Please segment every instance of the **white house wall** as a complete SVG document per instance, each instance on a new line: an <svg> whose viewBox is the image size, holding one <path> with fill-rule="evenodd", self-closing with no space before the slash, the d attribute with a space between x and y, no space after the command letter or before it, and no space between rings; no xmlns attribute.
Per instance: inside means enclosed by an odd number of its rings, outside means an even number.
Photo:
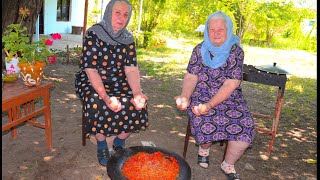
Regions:
<svg viewBox="0 0 320 180"><path fill-rule="evenodd" d="M57 0L45 0L44 7L44 34L46 35L54 33L62 33L60 34L72 33L72 26L83 26L84 16L84 12L85 0L71 0L70 19L70 21L58 21L56 20L57 10Z"/></svg>
<svg viewBox="0 0 320 180"><path fill-rule="evenodd" d="M85 1L86 0L72 0L71 9L71 25L74 26L81 26L81 27L83 26L84 18Z"/></svg>

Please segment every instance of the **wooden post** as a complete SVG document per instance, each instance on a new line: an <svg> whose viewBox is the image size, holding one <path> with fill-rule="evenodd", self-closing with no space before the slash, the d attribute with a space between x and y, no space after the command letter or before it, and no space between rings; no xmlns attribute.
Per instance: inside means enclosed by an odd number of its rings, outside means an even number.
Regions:
<svg viewBox="0 0 320 180"><path fill-rule="evenodd" d="M70 61L70 56L69 45L66 45L67 53L67 63L71 62Z"/></svg>
<svg viewBox="0 0 320 180"><path fill-rule="evenodd" d="M138 28L139 33L141 29L142 13L142 10L143 0L140 0L140 10L139 15Z"/></svg>
<svg viewBox="0 0 320 180"><path fill-rule="evenodd" d="M84 39L86 32L87 21L88 11L88 0L85 0L85 7L84 14L84 18L83 31L82 29L83 33L82 41L83 43Z"/></svg>

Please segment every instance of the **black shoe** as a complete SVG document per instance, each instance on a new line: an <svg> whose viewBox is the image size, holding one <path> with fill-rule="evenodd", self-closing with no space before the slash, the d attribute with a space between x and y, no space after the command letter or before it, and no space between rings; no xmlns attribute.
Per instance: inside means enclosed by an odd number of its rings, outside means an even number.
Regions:
<svg viewBox="0 0 320 180"><path fill-rule="evenodd" d="M221 167L221 171L227 176L228 180L240 180L240 175L236 173L231 173L227 174Z"/></svg>
<svg viewBox="0 0 320 180"><path fill-rule="evenodd" d="M119 151L123 149L125 149L121 146L116 146L118 147L113 146L114 153L115 152Z"/></svg>
<svg viewBox="0 0 320 180"><path fill-rule="evenodd" d="M208 168L209 164L209 156L202 156L198 154L198 158L197 162L200 166L204 168Z"/></svg>

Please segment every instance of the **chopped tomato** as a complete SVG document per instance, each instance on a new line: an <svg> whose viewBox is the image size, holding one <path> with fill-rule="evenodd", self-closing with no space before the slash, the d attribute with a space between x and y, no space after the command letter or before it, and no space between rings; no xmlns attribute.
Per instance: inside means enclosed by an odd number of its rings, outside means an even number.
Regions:
<svg viewBox="0 0 320 180"><path fill-rule="evenodd" d="M122 167L122 172L126 178L127 177L130 180L157 180L161 179L170 180L176 180L179 175L179 168L178 161L173 157L164 155L164 154L158 151L152 154L144 153L145 152L140 152L133 156L127 159L127 160Z"/></svg>

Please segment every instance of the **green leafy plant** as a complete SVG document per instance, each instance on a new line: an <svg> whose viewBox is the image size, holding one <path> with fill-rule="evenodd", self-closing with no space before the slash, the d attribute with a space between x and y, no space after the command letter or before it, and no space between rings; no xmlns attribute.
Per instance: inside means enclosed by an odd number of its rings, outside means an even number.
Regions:
<svg viewBox="0 0 320 180"><path fill-rule="evenodd" d="M21 27L21 24L24 19L30 14L29 10L26 8L20 8L19 12L22 16L21 20L19 24L12 24L8 25L2 36L2 41L4 44L4 51L5 51L8 58L7 57L7 61L10 61L12 57L18 57L18 52L22 53L23 46L27 44L29 40L28 35L29 34L25 34L25 31L28 29L25 27Z"/></svg>
<svg viewBox="0 0 320 180"><path fill-rule="evenodd" d="M28 64L33 65L38 61L39 61L52 64L53 63L56 61L56 58L53 53L53 52L47 47L50 46L53 44L53 40L61 39L61 35L57 33L51 35L51 39L47 38L40 39L39 41L30 43L22 45L21 48L23 49L23 53L21 55L20 62L25 63L30 63Z"/></svg>
<svg viewBox="0 0 320 180"><path fill-rule="evenodd" d="M28 33L27 35L25 32L28 28L20 26L22 22L26 16L30 15L29 9L25 8L20 8L19 13L23 16L19 24L12 24L8 25L7 29L4 33L2 37L2 41L4 44L4 49L8 58L6 58L9 63L12 57L17 57L21 63L27 63L30 65L35 65L39 61L47 63L53 63L57 60L53 53L48 47L52 45L54 40L61 39L61 35L57 33L51 34L51 38L43 38L37 42L33 42L29 43Z"/></svg>

